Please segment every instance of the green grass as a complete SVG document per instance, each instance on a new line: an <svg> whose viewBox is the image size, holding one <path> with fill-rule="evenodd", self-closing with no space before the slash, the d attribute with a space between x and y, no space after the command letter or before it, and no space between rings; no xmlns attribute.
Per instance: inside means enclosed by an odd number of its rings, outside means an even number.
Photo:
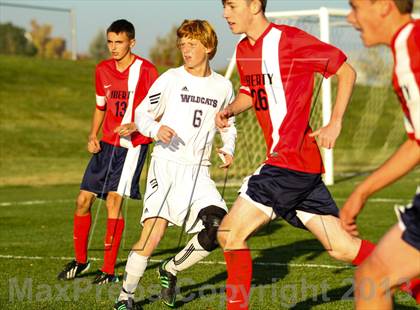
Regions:
<svg viewBox="0 0 420 310"><path fill-rule="evenodd" d="M71 282L56 281L56 275L67 261L65 257L72 257L72 226L73 200L78 190L78 185L57 185L53 186L12 186L0 188L0 279L0 309L110 309L120 288L120 283L97 287L90 285L94 270L101 267L102 257L102 245L105 226L105 208L96 201L93 214L100 208L98 222L93 233L89 256L94 259L91 271L86 276ZM253 293L251 300L251 309L350 309L353 305L352 300L342 300L351 290L351 280L354 269L329 257L310 233L292 227L283 221L276 221L263 229L250 240L254 262ZM204 261L208 264L199 264L179 275L182 297L178 298L177 306L182 309L223 309L223 288L226 277L225 266L216 262L224 262L221 250L216 250ZM392 207L396 203L402 204L410 201L420 176L420 172L416 171L374 197L392 199L388 202L372 200L359 219L359 228L364 237L375 242L379 240L380 236L396 222ZM153 256L136 295L136 303L146 309L164 309L156 297L159 289L156 268L160 260L176 253L175 249L180 235L179 228L169 228L166 235ZM116 272L122 274L129 249L139 236L140 228L138 222L142 209L141 202L130 201L127 208L126 227ZM357 178L342 181L330 189L340 205L361 178ZM414 309L415 305L405 294L397 293L396 298L396 309ZM225 196L230 206L235 198L235 188L228 188ZM24 202L46 200L30 206ZM320 265L331 265L339 268L327 269ZM4 202L12 202L8 207ZM268 263L281 264L275 266Z"/></svg>
<svg viewBox="0 0 420 310"><path fill-rule="evenodd" d="M73 282L58 282L56 276L66 262L66 257L72 257L72 216L79 183L89 157L85 147L94 103L93 62L81 61L46 60L0 55L0 88L2 120L0 124L0 277L0 309L98 309L111 308L120 288L120 283L96 287L90 285L94 270L101 267L102 253L101 249L105 226L105 209L96 202L93 212L100 210L89 253L93 260L92 273ZM251 309L282 309L291 307L295 309L352 309L352 300L341 300L349 290L354 269L330 259L309 233L291 227L282 221L278 221L261 230L250 242L255 262L265 264L255 264L253 283L256 287L251 298ZM396 105L391 89L377 89L357 86L344 125L344 130L336 148L338 171L365 171L380 161L405 138L400 121L400 109ZM217 249L206 261L210 264L198 264L180 276L183 296L191 297L178 302L181 309L224 309L222 288L226 277L225 266L215 262L223 262L221 251ZM420 177L418 170L375 197L393 199L389 202L371 202L360 217L360 230L366 238L376 241L395 221L392 208L395 203L405 203L410 200ZM251 113L238 116L239 133L234 173L229 173L229 179L238 178L253 171L264 156L260 132ZM163 305L154 298L158 291L156 269L159 260L174 254L180 232L177 227L169 230L153 257L142 281L142 288L136 293L136 301L146 309L162 309ZM140 226L138 222L142 209L141 203L130 201L127 208L126 229L119 257L118 272L122 273L129 248L139 236ZM340 205L361 178L348 179L338 175L338 183L330 189ZM410 309L415 304L403 294L396 294L396 309ZM386 92L387 105L370 104L376 92ZM228 205L233 203L236 188L229 188L226 193ZM213 168L212 172L219 181L223 181L224 175ZM341 268L327 269L318 265L333 265ZM312 285L312 291L304 289ZM266 265L271 262L281 265Z"/></svg>

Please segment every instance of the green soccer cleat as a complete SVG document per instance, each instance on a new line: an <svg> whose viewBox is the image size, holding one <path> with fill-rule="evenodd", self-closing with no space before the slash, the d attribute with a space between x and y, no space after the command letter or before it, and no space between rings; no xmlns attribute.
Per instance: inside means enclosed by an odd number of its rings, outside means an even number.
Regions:
<svg viewBox="0 0 420 310"><path fill-rule="evenodd" d="M177 277L169 272L165 270L165 265L173 258L169 258L169 259L163 261L160 265L158 269L159 278L161 287L161 298L164 304L170 307L175 307L175 304L177 291L176 287Z"/></svg>
<svg viewBox="0 0 420 310"><path fill-rule="evenodd" d="M116 310L133 310L134 308L134 302L133 298L130 298L130 297L126 300L122 300L118 301L118 299L114 305L113 309Z"/></svg>

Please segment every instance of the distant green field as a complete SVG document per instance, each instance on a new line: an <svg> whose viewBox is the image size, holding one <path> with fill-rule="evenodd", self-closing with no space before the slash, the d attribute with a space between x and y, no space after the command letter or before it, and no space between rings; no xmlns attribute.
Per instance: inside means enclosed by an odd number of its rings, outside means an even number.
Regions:
<svg viewBox="0 0 420 310"><path fill-rule="evenodd" d="M105 210L96 203L93 209L93 218L100 207L97 225L93 231L89 255L93 265L91 271L85 276L72 282L61 282L56 280L56 275L73 255L72 234L73 200L78 190L77 184L33 187L29 186L0 187L0 280L0 309L111 309L120 288L120 283L96 287L90 284L94 271L102 265L102 246L105 224ZM352 299L351 283L354 269L347 265L333 260L323 251L319 243L307 232L293 228L283 221L276 221L260 231L250 242L254 261L253 292L251 298L251 309L352 309ZM177 305L179 309L224 309L223 289L226 277L224 262L221 251L217 250L204 261L179 275L181 292ZM376 242L385 231L397 221L392 206L409 202L415 190L415 183L419 180L420 172L417 171L374 197L359 218L359 228L364 237ZM160 260L176 253L180 230L176 228L169 228L167 234L153 256L136 295L136 303L144 309L165 309L156 296L159 290L156 269ZM142 207L139 202L130 201L125 207L127 223L116 271L121 275L124 269L126 257L131 246L138 237L140 227L138 222ZM340 205L360 178L341 182L330 189ZM415 303L402 292L396 295L396 309L415 309ZM224 196L230 206L235 198L235 188L229 188Z"/></svg>
<svg viewBox="0 0 420 310"><path fill-rule="evenodd" d="M0 55L0 95L2 99L1 112L4 117L0 124L1 137L0 144L0 185L39 184L60 184L79 183L89 157L86 149L86 141L90 126L91 115L95 106L94 75L94 63L90 61L45 60L34 58L17 57ZM358 172L370 170L382 162L405 139L401 112L391 87L369 87L360 85L356 87L344 121L342 133L335 149L335 165L337 176L345 172ZM265 159L265 144L252 110L237 117L238 139L234 166L229 173L229 180L240 180L251 172ZM321 119L321 103L319 98L314 98L314 107L311 123L314 128L319 128ZM225 175L217 169L213 169L213 176L222 183ZM214 153L213 160L217 164L219 160ZM237 78L233 77L234 86L237 86ZM215 146L220 146L220 140L216 139Z"/></svg>

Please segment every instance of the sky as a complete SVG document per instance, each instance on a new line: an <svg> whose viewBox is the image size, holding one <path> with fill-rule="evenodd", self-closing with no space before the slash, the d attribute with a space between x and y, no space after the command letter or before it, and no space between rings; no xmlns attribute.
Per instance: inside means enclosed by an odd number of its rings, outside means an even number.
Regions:
<svg viewBox="0 0 420 310"><path fill-rule="evenodd" d="M55 12L24 8L7 7L7 3L36 6L74 9L76 18L77 53L88 53L89 45L93 38L99 31L103 31L115 20L123 18L132 22L135 26L137 43L134 52L148 59L150 49L154 44L158 36L163 36L169 32L172 27L180 25L184 19L206 19L212 24L216 31L219 41L218 52L212 62L216 69L225 67L231 57L239 37L231 33L222 15L222 6L220 0L134 0L128 1L112 0L75 0L71 1L65 0L39 0L35 1L21 0L0 0L0 23L10 22L23 28L30 29L30 21L34 19L41 24L49 23L53 26L53 36L65 37L70 51L70 21L69 14L64 12ZM349 9L348 2L344 0L268 0L267 11L281 11L317 9L322 6L329 8Z"/></svg>

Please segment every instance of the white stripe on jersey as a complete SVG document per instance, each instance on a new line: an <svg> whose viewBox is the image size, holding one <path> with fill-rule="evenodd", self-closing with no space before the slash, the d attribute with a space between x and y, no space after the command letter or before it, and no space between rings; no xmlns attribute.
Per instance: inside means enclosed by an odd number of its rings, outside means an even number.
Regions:
<svg viewBox="0 0 420 310"><path fill-rule="evenodd" d="M273 85L266 85L265 88L269 105L269 110L272 127L272 138L273 142L270 151L272 153L280 138L279 131L281 125L287 112L286 102L284 89L281 77L279 59L279 44L282 33L279 29L273 28L265 37L263 41L262 56L262 69L261 67L262 74L274 74L272 81Z"/></svg>
<svg viewBox="0 0 420 310"><path fill-rule="evenodd" d="M404 123L408 133L414 133L416 140L420 140L420 93L415 76L411 68L411 61L408 49L407 41L414 27L414 24L410 24L402 30L395 41L396 61L396 66L395 70L398 83L402 89L405 100L410 113L411 123L406 119Z"/></svg>
<svg viewBox="0 0 420 310"><path fill-rule="evenodd" d="M117 193L124 197L130 197L132 181L134 173L135 173L137 166L138 159L143 145L140 145L134 148L128 148L122 171L117 190Z"/></svg>
<svg viewBox="0 0 420 310"><path fill-rule="evenodd" d="M133 104L135 96L135 92L139 81L141 65L142 65L143 61L137 58L131 66L130 65L128 80L128 90L129 96L128 105L123 118L121 124L127 124L131 122L133 113ZM120 145L123 147L129 148L133 146L131 142L131 137L130 136L126 137L120 137Z"/></svg>

